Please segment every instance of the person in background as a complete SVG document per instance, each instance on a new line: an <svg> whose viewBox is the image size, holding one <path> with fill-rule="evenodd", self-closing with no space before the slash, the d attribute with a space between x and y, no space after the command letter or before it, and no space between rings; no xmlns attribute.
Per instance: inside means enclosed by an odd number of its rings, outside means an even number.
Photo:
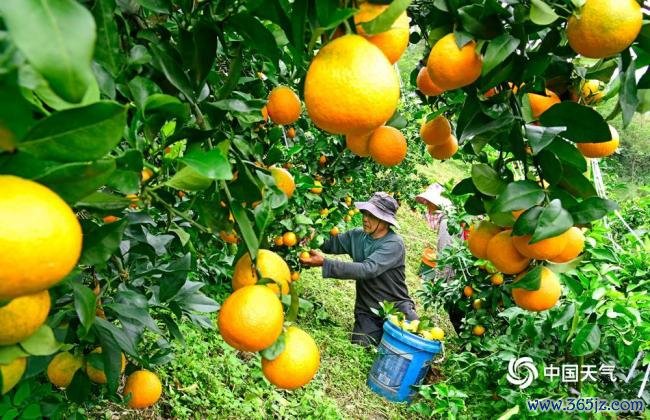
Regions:
<svg viewBox="0 0 650 420"><path fill-rule="evenodd" d="M452 237L448 230L448 219L446 211L450 209L452 205L451 201L442 195L444 189L442 185L435 183L427 188L424 192L415 197L416 202L425 205L427 209L425 216L427 223L433 230L437 232L437 242L435 252L435 256L439 255L443 249L447 248L452 242ZM433 278L438 278L444 281L449 281L454 277L455 273L452 267L441 268L423 261L420 272L424 281ZM445 308L448 312L450 320L456 331L459 331L464 314L458 307L449 305ZM464 239L465 231L461 229L461 233Z"/></svg>
<svg viewBox="0 0 650 420"><path fill-rule="evenodd" d="M362 346L378 345L382 337L384 319L373 313L373 309L378 310L380 302L386 301L394 303L398 310L404 313L407 320L418 319L413 301L409 295L405 279L405 247L402 237L392 229L399 227L395 217L399 203L385 192L375 192L367 202L356 202L355 206L360 210L363 216L363 227L354 229L330 238L321 245L320 249L327 254L348 254L352 259L352 263L328 258L319 252L311 249L309 259L301 259L302 263L309 267L322 267L322 278L351 279L356 281L356 292L354 312L354 324L351 341Z"/></svg>

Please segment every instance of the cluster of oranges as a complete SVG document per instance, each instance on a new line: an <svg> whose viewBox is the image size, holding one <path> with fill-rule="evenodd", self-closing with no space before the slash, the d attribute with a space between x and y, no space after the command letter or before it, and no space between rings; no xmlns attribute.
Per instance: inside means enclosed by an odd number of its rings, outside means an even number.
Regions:
<svg viewBox="0 0 650 420"><path fill-rule="evenodd" d="M472 229L467 243L470 251L476 258L488 260L501 273L515 276L515 283L524 276L533 260L547 261L555 263L566 263L578 257L583 252L585 239L583 231L574 226L556 236L531 243L531 235L514 236L511 229L503 229L488 221L482 221ZM557 302L561 294L561 286L557 275L547 267L541 266L540 287L536 290L529 290L522 288L513 288L512 295L516 304L524 309L535 311L543 311L552 308ZM503 278L491 279L492 284L502 284ZM515 212L516 218L524 211Z"/></svg>
<svg viewBox="0 0 650 420"><path fill-rule="evenodd" d="M259 352L272 346L283 335L284 347L277 357L272 360L262 357L262 370L265 377L276 387L284 389L296 389L309 383L318 370L320 363L320 352L313 338L294 324L284 330L284 310L279 298L280 294L289 294L289 283L299 280L297 275L293 277L287 264L279 255L269 250L260 249L254 264L248 253L239 258L235 266L232 282L234 291L223 303L217 321L220 333L225 341L237 350L248 352ZM272 281L266 285L256 284L260 277Z"/></svg>
<svg viewBox="0 0 650 420"><path fill-rule="evenodd" d="M4 252L0 252L0 301L8 303L0 307L0 346L16 345L34 334L46 321L51 305L49 289L68 275L76 265L82 250L82 229L73 211L55 192L36 182L9 175L0 175L0 247ZM93 366L85 357L67 352L61 352L53 357L47 368L48 379L57 387L67 388L79 368L85 367L85 372L92 381L101 384L106 383L106 376L103 369ZM162 384L154 373L141 369L131 374L124 389L124 397L130 397L128 405L134 408L148 407L158 400L162 392ZM19 382L26 369L27 361L25 357L18 357L8 363L0 364L0 373L2 386L1 393L5 394ZM122 373L126 365L126 360L122 354ZM97 348L90 353L101 353L101 348Z"/></svg>
<svg viewBox="0 0 650 420"><path fill-rule="evenodd" d="M420 136L427 147L428 153L435 159L443 160L451 157L458 151L458 142L456 138L452 133L451 125L449 121L446 117L440 115L431 120L423 122L420 129Z"/></svg>
<svg viewBox="0 0 650 420"><path fill-rule="evenodd" d="M422 322L419 320L412 320L410 321L404 318L404 314L392 314L388 316L388 321L405 331L415 334L427 340L443 341L445 336L444 332L441 328L436 326L430 327L428 326L428 322Z"/></svg>
<svg viewBox="0 0 650 420"><path fill-rule="evenodd" d="M398 60L408 45L409 33L409 22L405 12L399 16L390 29L382 33L370 35L364 31L362 24L373 20L389 6L366 3L360 3L359 10L354 18L358 34L342 35L339 30L334 35L334 39L321 48L310 64L305 80L304 97L309 116L316 126L330 133L345 135L347 148L352 152L361 157L369 156L378 163L389 167L400 164L407 154L407 141L398 129L384 125L395 113L399 100L400 93L399 78L392 64Z"/></svg>

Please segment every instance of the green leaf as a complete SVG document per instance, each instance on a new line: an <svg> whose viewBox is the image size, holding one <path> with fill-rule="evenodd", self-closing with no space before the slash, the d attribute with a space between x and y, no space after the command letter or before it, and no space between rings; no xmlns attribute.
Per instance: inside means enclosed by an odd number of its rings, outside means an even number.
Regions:
<svg viewBox="0 0 650 420"><path fill-rule="evenodd" d="M571 354L576 357L589 355L599 348L601 336L601 332L597 324L593 323L594 324L587 324L580 328L576 335L571 347Z"/></svg>
<svg viewBox="0 0 650 420"><path fill-rule="evenodd" d="M126 122L126 108L114 102L104 101L83 107L64 110L51 115L37 123L27 134L18 146L19 150L26 151L39 158L65 162L73 162L98 159L103 157L117 145L121 138Z"/></svg>
<svg viewBox="0 0 650 420"><path fill-rule="evenodd" d="M129 171L125 170L120 170L118 169L113 172L108 180L106 181L106 185L111 187L123 194L137 193L140 187L140 172Z"/></svg>
<svg viewBox="0 0 650 420"><path fill-rule="evenodd" d="M124 197L104 192L95 192L83 198L76 203L77 207L87 208L106 211L121 210L129 206L130 200Z"/></svg>
<svg viewBox="0 0 650 420"><path fill-rule="evenodd" d="M280 56L280 50L273 35L266 26L265 26L256 18L247 13L240 13L229 18L227 22L232 26L234 30L242 36L250 47L256 49L262 54L270 59L277 69Z"/></svg>
<svg viewBox="0 0 650 420"><path fill-rule="evenodd" d="M184 246L188 243L191 238L190 234L186 232L182 229L180 227L176 227L174 228L170 228L169 231L172 232L176 233L180 241L182 246Z"/></svg>
<svg viewBox="0 0 650 420"><path fill-rule="evenodd" d="M270 360L274 360L284 351L285 347L285 335L283 332L274 343L269 347L261 351L260 350L260 355L265 359Z"/></svg>
<svg viewBox="0 0 650 420"><path fill-rule="evenodd" d="M73 290L75 311L86 333L89 331L93 324L95 319L96 305L96 301L97 297L90 288L80 283L72 282L71 285Z"/></svg>
<svg viewBox="0 0 650 420"><path fill-rule="evenodd" d="M482 193L489 196L496 196L502 192L506 186L506 185L499 177L497 173L493 168L486 164L481 163L472 165L471 174L472 180L477 189Z"/></svg>
<svg viewBox="0 0 650 420"><path fill-rule="evenodd" d="M238 225L247 248L251 255L256 255L260 245L252 224L245 210L238 201L231 201L230 206L233 216Z"/></svg>
<svg viewBox="0 0 650 420"><path fill-rule="evenodd" d="M3 0L0 4L0 13L13 41L28 60L48 81L53 91L63 99L69 102L76 103L80 102L94 78L91 68L91 63L96 36L94 19L87 9L74 0Z"/></svg>
<svg viewBox="0 0 650 420"><path fill-rule="evenodd" d="M564 232L574 225L573 219L570 213L562 207L560 200L556 199L543 209L532 237L529 243L533 244L545 239L556 236Z"/></svg>
<svg viewBox="0 0 650 420"><path fill-rule="evenodd" d="M597 195L597 191L592 183L584 174L574 167L569 165L563 165L563 177L558 185L562 187L574 196L584 198L592 197Z"/></svg>
<svg viewBox="0 0 650 420"><path fill-rule="evenodd" d="M461 195L472 194L479 192L474 185L472 178L471 178L466 178L458 182L454 187L451 192L451 194L459 196Z"/></svg>
<svg viewBox="0 0 650 420"><path fill-rule="evenodd" d="M19 345L10 345L6 346L0 346L0 364L6 364L10 363L17 358L22 357L26 357L30 355L23 350L22 350Z"/></svg>
<svg viewBox="0 0 650 420"><path fill-rule="evenodd" d="M35 356L47 356L56 353L61 348L62 344L57 341L51 328L47 325L42 325L33 335L20 342L20 346L28 353Z"/></svg>
<svg viewBox="0 0 650 420"><path fill-rule="evenodd" d="M510 182L501 194L500 193L492 207L493 212L498 213L529 208L542 202L545 196L543 190L534 182L527 180Z"/></svg>
<svg viewBox="0 0 650 420"><path fill-rule="evenodd" d="M635 74L636 70L635 61L631 60L625 70L621 75L621 88L619 94L619 103L622 109L623 125L625 128L630 124L639 103L636 84L636 76Z"/></svg>
<svg viewBox="0 0 650 420"><path fill-rule="evenodd" d="M190 191L198 191L206 189L213 183L213 180L200 174L198 171L190 167L185 167L179 171L170 179L164 184L177 190Z"/></svg>
<svg viewBox="0 0 650 420"><path fill-rule="evenodd" d="M171 4L170 0L136 0L145 8L151 10L155 12L163 14L168 13L171 7Z"/></svg>
<svg viewBox="0 0 650 420"><path fill-rule="evenodd" d="M527 272L524 276L517 281L513 282L510 289L520 288L531 291L539 290L541 281L542 266L538 265L532 269Z"/></svg>
<svg viewBox="0 0 650 420"><path fill-rule="evenodd" d="M532 150L533 155L537 155L549 145L553 142L557 135L564 131L564 127L545 127L528 124L525 126L526 132L526 136Z"/></svg>
<svg viewBox="0 0 650 420"><path fill-rule="evenodd" d="M101 357L103 364L103 369L107 379L107 384L110 393L115 393L119 385L119 381L121 374L122 352L122 348L121 344L125 344L126 335L114 325L101 318L97 317L94 325L94 329L98 334L102 350ZM132 344L130 347L134 350Z"/></svg>
<svg viewBox="0 0 650 420"><path fill-rule="evenodd" d="M202 87L215 61L217 50L218 35L214 23L205 21L200 21L193 27L191 31L180 30L180 49L186 69L188 68L192 83L197 90Z"/></svg>
<svg viewBox="0 0 650 420"><path fill-rule="evenodd" d="M540 206L535 206L528 209L523 213L518 218L513 226L513 235L518 236L528 235L533 233L538 223L539 218L544 208Z"/></svg>
<svg viewBox="0 0 650 420"><path fill-rule="evenodd" d="M561 132L562 137L575 142L599 142L611 140L611 135L609 127L607 123L601 115L593 108L570 101L566 101L554 105L540 116L540 121L544 126L551 127L566 127L566 131Z"/></svg>
<svg viewBox="0 0 650 420"><path fill-rule="evenodd" d="M22 138L27 131L33 124L34 120L29 102L22 95L16 83L16 74L15 73L8 77L4 77L0 78L0 129L3 133L0 137L0 153L4 150L11 151L15 149L18 139Z"/></svg>
<svg viewBox="0 0 650 420"><path fill-rule="evenodd" d="M191 82L182 68L181 59L175 49L166 43L160 42L149 44L151 54L154 60L154 64L163 72L168 81L180 91L186 98L189 102L194 102L196 98Z"/></svg>
<svg viewBox="0 0 650 420"><path fill-rule="evenodd" d="M389 30L400 15L406 11L412 0L393 0L387 9L371 21L362 23L361 25L366 34L371 35L381 33Z"/></svg>
<svg viewBox="0 0 650 420"><path fill-rule="evenodd" d="M180 160L193 169L199 174L207 178L215 180L229 180L233 178L233 175L230 163L227 156L218 148L207 151L192 151Z"/></svg>
<svg viewBox="0 0 650 420"><path fill-rule="evenodd" d="M75 163L62 165L42 176L37 177L35 180L47 186L55 192L68 203L73 205L79 200L87 196L106 183L111 174L115 169L115 162L112 160L103 160L87 163Z"/></svg>
<svg viewBox="0 0 650 420"><path fill-rule="evenodd" d="M560 17L555 13L555 12L548 4L541 0L531 0L530 20L535 24L544 26L552 23Z"/></svg>
<svg viewBox="0 0 650 420"><path fill-rule="evenodd" d="M124 59L124 55L120 49L120 43L118 27L114 12L116 7L115 0L97 0L92 10L97 27L97 42L95 50L95 59L107 69L113 77L117 76L122 67Z"/></svg>
<svg viewBox="0 0 650 420"><path fill-rule="evenodd" d="M556 155L551 152L547 150L542 150L539 154L537 158L542 172L543 179L547 181L551 185L555 185L562 179L563 169L562 165L559 159Z"/></svg>
<svg viewBox="0 0 650 420"><path fill-rule="evenodd" d="M560 138L556 138L545 149L553 153L564 163L568 164L576 169L580 172L585 172L587 169L587 164L584 157L574 145Z"/></svg>
<svg viewBox="0 0 650 420"><path fill-rule="evenodd" d="M341 8L339 4L338 0L322 0L315 3L318 22L318 27L326 30L333 29L355 14L359 10L354 8ZM300 39L300 44L304 43L302 36ZM303 1L298 3L304 3Z"/></svg>
<svg viewBox="0 0 650 420"><path fill-rule="evenodd" d="M515 52L520 41L507 33L504 33L489 41L487 49L483 59L482 75L485 75L498 66L502 65L505 60L514 52Z"/></svg>
<svg viewBox="0 0 650 420"><path fill-rule="evenodd" d="M128 219L123 219L119 221L101 226L90 232L84 232L83 245L83 251L80 259L80 263L86 265L103 265L119 247L125 229L128 224Z"/></svg>
<svg viewBox="0 0 650 420"><path fill-rule="evenodd" d="M552 328L562 327L566 326L569 321L574 317L576 310L575 303L571 302L565 306L561 314L553 323Z"/></svg>
<svg viewBox="0 0 650 420"><path fill-rule="evenodd" d="M589 197L570 209L575 224L582 225L601 218L613 211L618 209L617 203L611 200L599 197Z"/></svg>

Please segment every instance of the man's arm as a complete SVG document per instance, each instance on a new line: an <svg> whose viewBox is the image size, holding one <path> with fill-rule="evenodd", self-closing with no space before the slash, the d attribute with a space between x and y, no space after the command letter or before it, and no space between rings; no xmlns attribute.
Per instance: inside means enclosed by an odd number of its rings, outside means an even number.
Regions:
<svg viewBox="0 0 650 420"><path fill-rule="evenodd" d="M322 274L324 278L348 279L361 280L375 278L390 269L404 264L404 244L400 241L390 241L374 252L365 260L361 262L348 262L326 259L323 262Z"/></svg>

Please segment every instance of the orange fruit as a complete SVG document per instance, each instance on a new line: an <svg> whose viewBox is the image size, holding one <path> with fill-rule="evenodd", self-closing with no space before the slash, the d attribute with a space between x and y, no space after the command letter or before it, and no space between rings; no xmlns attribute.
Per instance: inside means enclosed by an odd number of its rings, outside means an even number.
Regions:
<svg viewBox="0 0 650 420"><path fill-rule="evenodd" d="M47 369L47 376L49 381L58 388L67 388L70 384L77 370L83 367L83 359L66 351L57 354L49 363Z"/></svg>
<svg viewBox="0 0 650 420"><path fill-rule="evenodd" d="M383 12L389 6L364 2L359 5L359 11L355 14L354 19L357 33L362 36L375 45L382 51L391 64L397 62L407 47L409 40L409 18L404 11L394 22L389 30L373 35L367 35L360 24L371 21Z"/></svg>
<svg viewBox="0 0 650 420"><path fill-rule="evenodd" d="M450 135L445 143L436 146L430 145L427 146L427 150L430 155L435 159L441 160L445 160L450 158L457 152L459 147L456 137L452 135Z"/></svg>
<svg viewBox="0 0 650 420"><path fill-rule="evenodd" d="M600 158L610 156L615 152L619 145L619 135L616 129L611 125L609 126L612 137L610 141L595 143L576 143L577 148L581 152L583 156L590 158Z"/></svg>
<svg viewBox="0 0 650 420"><path fill-rule="evenodd" d="M309 252L308 251L304 251L299 254L299 258L302 260L309 260L311 257Z"/></svg>
<svg viewBox="0 0 650 420"><path fill-rule="evenodd" d="M604 95L605 84L598 80L593 79L589 80L582 81L580 88L581 98L585 104L590 105L594 105L600 102Z"/></svg>
<svg viewBox="0 0 650 420"><path fill-rule="evenodd" d="M279 295L280 291L278 284L281 284L281 290L282 294L289 294L289 289L288 284L290 281L290 270L286 262L277 254L271 251L264 249L259 249L255 267L254 267L249 252L240 257L235 265L233 273L232 284L233 289L237 290L243 287L256 284L258 280L257 271L265 278L273 279L275 283L269 283L268 287ZM283 237L283 243L285 238Z"/></svg>
<svg viewBox="0 0 650 420"><path fill-rule="evenodd" d="M82 243L82 232L81 227L72 209L56 194L46 187L35 182L10 175L0 175L0 251L0 300L6 300L23 295L32 294L49 288L67 276L75 266L81 253Z"/></svg>
<svg viewBox="0 0 650 420"><path fill-rule="evenodd" d="M504 282L503 274L501 273L495 273L490 277L490 281L493 286L499 286L503 284Z"/></svg>
<svg viewBox="0 0 650 420"><path fill-rule="evenodd" d="M373 132L368 132L370 133L346 135L346 147L353 153L358 156L362 157L366 157L370 155L369 148L369 139L372 133Z"/></svg>
<svg viewBox="0 0 650 420"><path fill-rule="evenodd" d="M349 34L336 39L324 46L312 60L306 75L304 92L307 111L316 126L332 134L360 134L367 133L384 124L395 113L400 93L399 81L396 72L384 54L375 46L361 36Z"/></svg>
<svg viewBox="0 0 650 420"><path fill-rule="evenodd" d="M237 234L233 229L228 232L222 229L219 233L219 237L227 243L236 244L240 241Z"/></svg>
<svg viewBox="0 0 650 420"><path fill-rule="evenodd" d="M553 92L547 89L546 90L546 96L532 93L528 93L527 96L528 97L531 109L531 113L534 119L538 119L544 112L554 105L561 102L558 96Z"/></svg>
<svg viewBox="0 0 650 420"><path fill-rule="evenodd" d="M515 236L512 237L512 241L516 249L523 255L532 259L545 260L555 257L562 252L566 242L566 231L561 234L539 241L533 244L529 243L533 235Z"/></svg>
<svg viewBox="0 0 650 420"><path fill-rule="evenodd" d="M369 138L368 147L371 156L373 160L382 165L390 167L398 164L402 162L406 156L407 150L407 143L402 133L394 127L386 126L381 126L374 131Z"/></svg>
<svg viewBox="0 0 650 420"><path fill-rule="evenodd" d="M472 40L461 48L457 46L455 35L451 33L446 35L435 43L427 60L427 69L432 82L437 86L445 90L451 90L463 87L471 84L479 78L482 68L482 60L476 49L476 42Z"/></svg>
<svg viewBox="0 0 650 420"><path fill-rule="evenodd" d="M300 272L292 272L291 275L291 281L294 282L299 280L300 278Z"/></svg>
<svg viewBox="0 0 650 420"><path fill-rule="evenodd" d="M499 271L506 274L517 274L524 270L530 263L530 259L520 254L515 247L511 235L511 230L505 230L493 236L488 242L486 251L487 257L497 269Z"/></svg>
<svg viewBox="0 0 650 420"><path fill-rule="evenodd" d="M475 299L472 303L472 305L473 309L478 310L480 310L482 307L482 303L484 302L480 299Z"/></svg>
<svg viewBox="0 0 650 420"><path fill-rule="evenodd" d="M10 391L21 379L26 369L27 361L25 357L19 357L6 364L0 364L0 375L2 388L0 390L0 395L3 395Z"/></svg>
<svg viewBox="0 0 650 420"><path fill-rule="evenodd" d="M321 155L319 158L318 163L320 166L324 166L327 162L327 157L325 155Z"/></svg>
<svg viewBox="0 0 650 420"><path fill-rule="evenodd" d="M430 77L428 72L427 67L422 67L418 73L416 80L417 87L424 95L429 96L437 96L443 93L445 89L442 89L438 86L434 84Z"/></svg>
<svg viewBox="0 0 650 420"><path fill-rule="evenodd" d="M86 365L86 372L91 381L100 384L107 384L107 378L104 369L95 368L91 363L87 362ZM121 353L121 373L123 373L125 369L126 365L126 359L123 353ZM97 347L90 353L102 353L102 347Z"/></svg>
<svg viewBox="0 0 650 420"><path fill-rule="evenodd" d="M296 131L294 127L290 127L287 131L286 136L287 134L287 137L292 139L295 138L296 134Z"/></svg>
<svg viewBox="0 0 650 420"><path fill-rule="evenodd" d="M469 297L473 296L474 292L474 289L470 286L468 285L464 287L463 292L463 293L465 297Z"/></svg>
<svg viewBox="0 0 650 420"><path fill-rule="evenodd" d="M519 210L514 210L510 212L516 221L527 209L521 209Z"/></svg>
<svg viewBox="0 0 650 420"><path fill-rule="evenodd" d="M562 251L557 255L549 259L551 261L557 263L564 263L572 260L579 256L584 249L585 237L581 229L574 226L569 229L564 235L563 233L565 244Z"/></svg>
<svg viewBox="0 0 650 420"><path fill-rule="evenodd" d="M347 215L343 218L345 222L349 222L351 221L351 217L348 215Z"/></svg>
<svg viewBox="0 0 650 420"><path fill-rule="evenodd" d="M294 232L289 231L283 234L283 243L285 246L290 247L294 246L297 244L298 240Z"/></svg>
<svg viewBox="0 0 650 420"><path fill-rule="evenodd" d="M50 308L50 296L48 291L46 290L33 294L25 295L15 298L5 305L0 307L0 346L15 344L27 338L37 331L43 324L47 318Z"/></svg>
<svg viewBox="0 0 650 420"><path fill-rule="evenodd" d="M271 167L270 172L274 179L278 188L286 194L287 198L291 198L294 192L296 187L294 179L290 172L283 168L275 167Z"/></svg>
<svg viewBox="0 0 650 420"><path fill-rule="evenodd" d="M268 115L274 123L283 125L292 124L298 120L300 116L301 108L300 100L294 91L288 87L284 86L278 86L271 91L269 95L267 105Z"/></svg>
<svg viewBox="0 0 650 420"><path fill-rule="evenodd" d="M324 208L320 210L320 213L321 217L327 217L329 214L329 210L330 209Z"/></svg>
<svg viewBox="0 0 650 420"><path fill-rule="evenodd" d="M103 222L107 224L113 223L116 221L120 220L120 218L113 215L108 215L102 218Z"/></svg>
<svg viewBox="0 0 650 420"><path fill-rule="evenodd" d="M261 108L261 112L263 120L265 123L268 122L269 115L268 112L268 108L266 105Z"/></svg>
<svg viewBox="0 0 650 420"><path fill-rule="evenodd" d="M557 275L552 271L546 267L542 267L540 286L538 290L528 290L521 288L512 288L512 297L517 306L530 311L543 311L552 308L558 301L561 294L561 287ZM515 279L515 283L526 274L522 273Z"/></svg>
<svg viewBox="0 0 650 420"><path fill-rule="evenodd" d="M338 227L334 226L330 231L330 235L332 236L336 236L339 235L340 232Z"/></svg>
<svg viewBox="0 0 650 420"><path fill-rule="evenodd" d="M274 244L277 246L283 246L284 244L283 237L281 236L277 236L279 237L274 238Z"/></svg>
<svg viewBox="0 0 650 420"><path fill-rule="evenodd" d="M574 51L586 57L593 58L603 58L615 55L628 48L637 37L642 27L643 17L641 9L636 0L587 0L577 14L568 18L566 33L569 44Z"/></svg>
<svg viewBox="0 0 650 420"><path fill-rule="evenodd" d="M420 129L420 136L426 145L442 145L446 144L450 141L449 138L452 134L451 126L448 119L441 115L440 115L431 120L423 122Z"/></svg>
<svg viewBox="0 0 650 420"><path fill-rule="evenodd" d="M240 351L256 352L271 346L277 339L282 331L284 316L282 304L276 295L267 287L259 285L252 285L238 289L225 300L219 312L217 321L220 333L225 341L231 346Z"/></svg>
<svg viewBox="0 0 650 420"><path fill-rule="evenodd" d="M485 332L485 327L484 327L481 325L475 325L472 330L472 333L476 336L482 336Z"/></svg>
<svg viewBox="0 0 650 420"><path fill-rule="evenodd" d="M123 391L124 398L131 396L127 404L130 408L138 409L150 407L158 401L162 393L162 383L156 374L147 370L139 370L132 373L128 376Z"/></svg>
<svg viewBox="0 0 650 420"><path fill-rule="evenodd" d="M487 246L490 239L500 232L500 228L491 222L483 220L478 225L473 228L467 241L468 248L474 257L481 259L487 259Z"/></svg>
<svg viewBox="0 0 650 420"><path fill-rule="evenodd" d="M310 191L315 194L319 194L323 191L322 184L321 182L316 180L313 185L315 186L311 188Z"/></svg>
<svg viewBox="0 0 650 420"><path fill-rule="evenodd" d="M149 168L145 167L141 172L141 179L142 183L144 183L148 181L153 175L153 171Z"/></svg>
<svg viewBox="0 0 650 420"><path fill-rule="evenodd" d="M278 388L291 390L299 388L310 382L318 370L320 363L320 353L318 347L312 337L301 329L295 326L290 326L285 333L285 346L283 351L273 360L262 358L262 371L264 375L272 384Z"/></svg>

